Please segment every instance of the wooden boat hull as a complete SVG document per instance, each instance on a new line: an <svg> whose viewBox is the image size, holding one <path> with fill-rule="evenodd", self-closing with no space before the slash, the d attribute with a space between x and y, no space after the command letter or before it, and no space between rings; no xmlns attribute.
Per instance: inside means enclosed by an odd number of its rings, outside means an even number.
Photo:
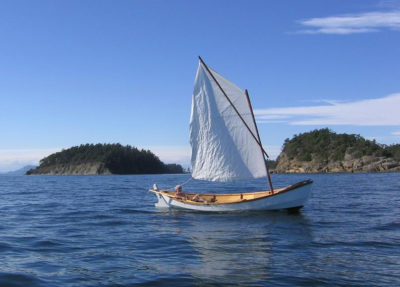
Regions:
<svg viewBox="0 0 400 287"><path fill-rule="evenodd" d="M311 192L312 180L307 180L287 187L275 190L273 194L269 191L265 191L250 193L220 194L200 194L201 198L208 199L203 201L197 202L190 200L196 194L190 193L185 193L189 199L181 199L175 197L175 192L165 191L151 190L157 197L158 201L155 206L162 209L182 209L198 211L217 212L271 210L279 210L284 209L293 210L301 208L309 198ZM215 203L211 200L216 197Z"/></svg>

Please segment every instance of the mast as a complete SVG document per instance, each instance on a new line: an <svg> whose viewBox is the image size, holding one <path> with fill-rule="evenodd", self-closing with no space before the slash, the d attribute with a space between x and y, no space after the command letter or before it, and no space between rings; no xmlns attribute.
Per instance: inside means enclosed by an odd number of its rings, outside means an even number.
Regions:
<svg viewBox="0 0 400 287"><path fill-rule="evenodd" d="M252 117L256 130L258 141L260 146L262 147L261 141L257 125L256 123L254 114L252 106L248 92L248 91L246 88L245 92L247 100L251 113ZM270 190L273 194L274 192L274 191L268 165L265 157L264 156L264 152L263 154L264 162L267 174L268 183L270 188ZM265 152L266 157L269 158L269 157Z"/></svg>

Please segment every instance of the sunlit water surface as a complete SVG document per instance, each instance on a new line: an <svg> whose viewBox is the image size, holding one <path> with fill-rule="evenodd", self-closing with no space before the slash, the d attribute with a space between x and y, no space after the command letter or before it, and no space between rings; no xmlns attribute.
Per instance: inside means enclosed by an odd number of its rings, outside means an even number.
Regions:
<svg viewBox="0 0 400 287"><path fill-rule="evenodd" d="M147 191L155 181L163 189L186 181L189 175L101 176L0 176L0 286L400 286L400 173L386 174L273 175L273 182L279 187L309 178L314 180L312 197L299 214L291 215L284 212L204 213L176 211L159 211L154 206L155 196ZM217 192L262 190L266 185L265 180L256 180L249 183L211 184L191 180L183 190L206 191L210 188Z"/></svg>

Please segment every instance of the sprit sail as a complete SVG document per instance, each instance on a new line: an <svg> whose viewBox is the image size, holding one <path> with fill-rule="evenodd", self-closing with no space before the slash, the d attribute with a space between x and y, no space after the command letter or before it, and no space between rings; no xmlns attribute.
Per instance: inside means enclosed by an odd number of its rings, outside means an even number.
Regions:
<svg viewBox="0 0 400 287"><path fill-rule="evenodd" d="M209 68L200 60L195 80L190 121L190 141L192 148L192 177L196 179L215 181L229 181L244 180L254 178L267 177L267 172L262 147L254 135L258 134L251 110L244 91L233 83Z"/></svg>

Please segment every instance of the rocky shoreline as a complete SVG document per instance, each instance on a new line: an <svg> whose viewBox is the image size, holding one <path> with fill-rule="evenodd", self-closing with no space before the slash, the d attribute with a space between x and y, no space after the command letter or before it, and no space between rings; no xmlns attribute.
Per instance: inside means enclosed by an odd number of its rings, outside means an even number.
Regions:
<svg viewBox="0 0 400 287"><path fill-rule="evenodd" d="M369 156L364 156L360 158L353 158L350 154L346 154L344 160L324 162L325 161L319 161L314 159L310 161L301 161L296 158L290 159L284 152L280 156L276 168L272 171L275 173L363 173L386 172L400 172L400 164L392 158Z"/></svg>
<svg viewBox="0 0 400 287"><path fill-rule="evenodd" d="M28 175L110 175L112 174L109 169L104 166L104 163L96 162L88 162L90 163L70 164L63 164L40 167L32 169L27 172Z"/></svg>

